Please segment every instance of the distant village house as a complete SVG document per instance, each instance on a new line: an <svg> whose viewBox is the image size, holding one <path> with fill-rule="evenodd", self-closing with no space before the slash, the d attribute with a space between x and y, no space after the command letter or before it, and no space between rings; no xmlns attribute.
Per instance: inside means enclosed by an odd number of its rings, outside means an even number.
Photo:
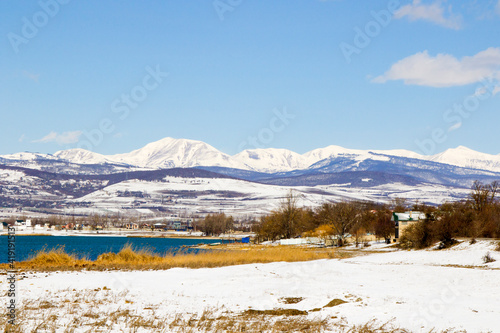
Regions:
<svg viewBox="0 0 500 333"><path fill-rule="evenodd" d="M421 212L415 211L407 211L409 212L399 213L394 212L391 220L395 222L395 241L399 241L399 239L404 232L407 227L417 222L425 220L426 214Z"/></svg>

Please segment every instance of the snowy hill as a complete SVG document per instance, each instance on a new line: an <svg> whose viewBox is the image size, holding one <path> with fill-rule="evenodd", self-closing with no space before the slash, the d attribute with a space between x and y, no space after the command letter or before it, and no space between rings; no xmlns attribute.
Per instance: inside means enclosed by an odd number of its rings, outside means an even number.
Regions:
<svg viewBox="0 0 500 333"><path fill-rule="evenodd" d="M463 146L456 147L458 148L449 149L441 153L432 156L428 158L431 161L453 165L475 169L479 169L491 171L500 172L500 155L491 155L475 151Z"/></svg>

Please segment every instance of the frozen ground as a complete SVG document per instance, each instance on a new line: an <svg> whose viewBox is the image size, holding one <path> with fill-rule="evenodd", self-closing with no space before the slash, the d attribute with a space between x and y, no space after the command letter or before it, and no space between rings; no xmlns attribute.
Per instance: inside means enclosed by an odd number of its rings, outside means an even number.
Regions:
<svg viewBox="0 0 500 333"><path fill-rule="evenodd" d="M495 251L496 241L479 241L475 244L463 243L449 250L402 251L369 253L365 255L343 260L323 260L294 263L255 264L209 269L185 269L179 268L161 271L48 273L29 275L18 282L20 305L45 300L54 306L39 312L47 316L52 311L60 316L59 324L64 325L90 311L94 313L109 313L118 309L127 310L144 318L152 316L173 320L176 314L199 314L208 309L213 309L217 313L236 314L248 309L262 310L280 308L287 308L309 311L308 318L322 317L333 323L341 321L350 325L366 323L373 319L383 322L393 320L392 324L416 332L428 332L432 329L441 330L452 328L469 332L500 332L500 252ZM348 302L334 307L322 308L333 299L341 299ZM484 265L483 257L488 252L497 261ZM284 304L283 298L303 298L297 304ZM89 295L86 302L81 295ZM78 305L74 304L76 299L82 300ZM118 324L114 330L121 331Z"/></svg>

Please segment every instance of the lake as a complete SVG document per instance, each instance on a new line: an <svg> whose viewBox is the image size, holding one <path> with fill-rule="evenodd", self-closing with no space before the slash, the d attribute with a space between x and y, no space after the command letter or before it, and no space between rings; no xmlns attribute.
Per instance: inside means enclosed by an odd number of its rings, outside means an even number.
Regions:
<svg viewBox="0 0 500 333"><path fill-rule="evenodd" d="M63 247L67 253L74 254L80 258L85 257L94 261L100 254L108 252L119 252L126 244L130 244L135 249L147 249L157 254L163 254L181 249L184 245L188 246L192 245L203 244L220 243L220 240L212 239L163 238L143 238L129 237L97 236L22 236L16 235L15 241L16 257L16 261L23 261L33 256L39 251L44 249L48 250ZM0 236L0 263L6 263L8 259L7 254L7 247L8 240L7 236ZM188 252L196 252L196 249L182 249Z"/></svg>

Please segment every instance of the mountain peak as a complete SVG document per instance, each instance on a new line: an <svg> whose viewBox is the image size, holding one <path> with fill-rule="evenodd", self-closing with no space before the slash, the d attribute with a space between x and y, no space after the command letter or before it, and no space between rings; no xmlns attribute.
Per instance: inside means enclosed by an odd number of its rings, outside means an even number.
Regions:
<svg viewBox="0 0 500 333"><path fill-rule="evenodd" d="M456 150L460 150L464 151L477 152L465 146L461 145L460 145L455 148L453 149Z"/></svg>
<svg viewBox="0 0 500 333"><path fill-rule="evenodd" d="M156 168L190 167L203 166L222 166L236 168L244 168L243 164L234 163L231 159L229 155L223 153L206 143L200 141L185 139L176 139L169 137L150 143L141 148L128 153L111 156L112 159L120 162L143 167Z"/></svg>
<svg viewBox="0 0 500 333"><path fill-rule="evenodd" d="M456 148L450 148L441 153L428 157L429 160L436 162L459 166L469 168L500 172L500 156L496 155L492 155L475 151L467 147L461 145Z"/></svg>
<svg viewBox="0 0 500 333"><path fill-rule="evenodd" d="M295 152L286 149L274 148L258 149L251 149L245 150L233 156L233 159L245 165L252 170L262 172L279 172L305 168L307 167L303 156Z"/></svg>
<svg viewBox="0 0 500 333"><path fill-rule="evenodd" d="M72 149L57 151L54 156L65 161L78 164L99 164L108 163L112 162L106 156L90 151L80 148L74 148Z"/></svg>

